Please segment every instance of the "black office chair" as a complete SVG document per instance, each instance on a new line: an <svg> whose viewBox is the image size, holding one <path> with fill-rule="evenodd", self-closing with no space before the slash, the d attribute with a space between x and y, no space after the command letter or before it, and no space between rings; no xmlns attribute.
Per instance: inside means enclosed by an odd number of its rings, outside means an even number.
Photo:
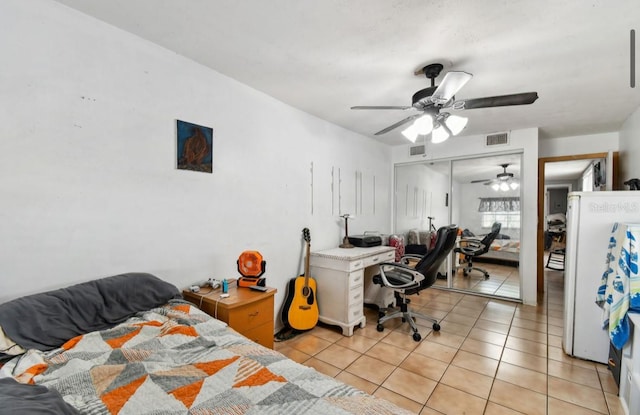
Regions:
<svg viewBox="0 0 640 415"><path fill-rule="evenodd" d="M418 293L422 290L432 286L436 281L439 268L455 245L458 229L456 224L439 228L434 248L421 257L413 267L407 264L410 256L403 257L403 262L397 263L380 263L380 275L374 276L373 282L395 291L396 305L401 308L388 314L381 313L378 320L377 329L381 333L384 329L383 323L391 319L401 317L404 321L408 322L413 330L413 338L416 342L421 340L414 318L421 318L433 322L433 331L440 331L438 320L430 316L411 311L408 307L410 300L406 296Z"/></svg>
<svg viewBox="0 0 640 415"><path fill-rule="evenodd" d="M459 267L463 269L463 275L468 276L472 269L482 272L487 280L490 275L485 269L473 266L473 259L488 252L491 244L496 238L500 232L502 223L494 222L489 233L487 234L481 239L471 237L465 238L466 237L461 238L458 245L454 250L454 252L464 255L464 264Z"/></svg>

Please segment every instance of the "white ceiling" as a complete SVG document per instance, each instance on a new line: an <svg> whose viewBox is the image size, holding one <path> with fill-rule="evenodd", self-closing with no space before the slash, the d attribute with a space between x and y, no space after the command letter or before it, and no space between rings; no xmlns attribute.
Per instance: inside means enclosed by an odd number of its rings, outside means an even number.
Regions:
<svg viewBox="0 0 640 415"><path fill-rule="evenodd" d="M588 159L583 160L574 160L558 162L549 162L545 163L545 180L549 181L550 180L560 181L564 180L569 181L574 181L580 179L587 168L595 160Z"/></svg>
<svg viewBox="0 0 640 415"><path fill-rule="evenodd" d="M436 81L437 85L447 70L462 70L474 74L473 78L455 97L460 99L536 91L540 98L532 105L463 111L470 119L464 135L480 134L539 126L541 139L618 131L624 121L640 104L640 91L630 88L630 29L640 30L640 0L541 0L484 1L458 0L331 0L311 1L289 0L189 0L57 0L63 3L165 47L311 114L391 145L406 144L398 129L376 138L372 134L408 115L401 111L355 111L348 109L354 105L410 105L412 93L429 85L428 80L412 73L429 63L438 62L446 65L443 73Z"/></svg>

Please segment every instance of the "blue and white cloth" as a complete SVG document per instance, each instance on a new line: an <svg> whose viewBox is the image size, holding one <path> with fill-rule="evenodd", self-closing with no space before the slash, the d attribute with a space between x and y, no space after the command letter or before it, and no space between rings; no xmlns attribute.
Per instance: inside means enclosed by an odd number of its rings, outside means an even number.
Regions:
<svg viewBox="0 0 640 415"><path fill-rule="evenodd" d="M605 271L603 274L595 302L603 309L602 322L603 329L608 329L610 340L617 349L621 349L628 340L630 333L630 326L627 311L633 311L640 312L640 279L638 259L638 253L640 237L640 224L629 224L615 223L613 227L609 242Z"/></svg>

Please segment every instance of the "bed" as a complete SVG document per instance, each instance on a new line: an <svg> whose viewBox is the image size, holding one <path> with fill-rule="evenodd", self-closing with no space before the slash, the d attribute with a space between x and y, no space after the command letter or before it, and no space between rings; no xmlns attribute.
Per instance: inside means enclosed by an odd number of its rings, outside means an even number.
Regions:
<svg viewBox="0 0 640 415"><path fill-rule="evenodd" d="M149 274L131 273L96 280L49 292L23 297L0 305L0 332L4 346L0 354L4 363L0 370L0 414L186 414L405 414L409 412L293 361L281 354L251 341L182 299L176 287Z"/></svg>
<svg viewBox="0 0 640 415"><path fill-rule="evenodd" d="M517 267L519 265L520 241L512 239L495 239L491 244L488 252L475 258L474 261L479 262L493 262Z"/></svg>

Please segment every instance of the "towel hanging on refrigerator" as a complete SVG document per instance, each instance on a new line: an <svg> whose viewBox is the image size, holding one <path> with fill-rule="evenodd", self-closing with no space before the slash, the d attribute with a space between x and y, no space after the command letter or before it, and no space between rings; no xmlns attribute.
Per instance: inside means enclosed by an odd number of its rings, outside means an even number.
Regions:
<svg viewBox="0 0 640 415"><path fill-rule="evenodd" d="M640 312L640 274L638 268L638 244L640 240L640 224L623 224L615 223L610 237L606 261L606 265L596 297L596 303L603 309L602 322L603 329L608 329L610 340L617 349L621 349L628 340L630 333L630 327L627 312L632 311Z"/></svg>

